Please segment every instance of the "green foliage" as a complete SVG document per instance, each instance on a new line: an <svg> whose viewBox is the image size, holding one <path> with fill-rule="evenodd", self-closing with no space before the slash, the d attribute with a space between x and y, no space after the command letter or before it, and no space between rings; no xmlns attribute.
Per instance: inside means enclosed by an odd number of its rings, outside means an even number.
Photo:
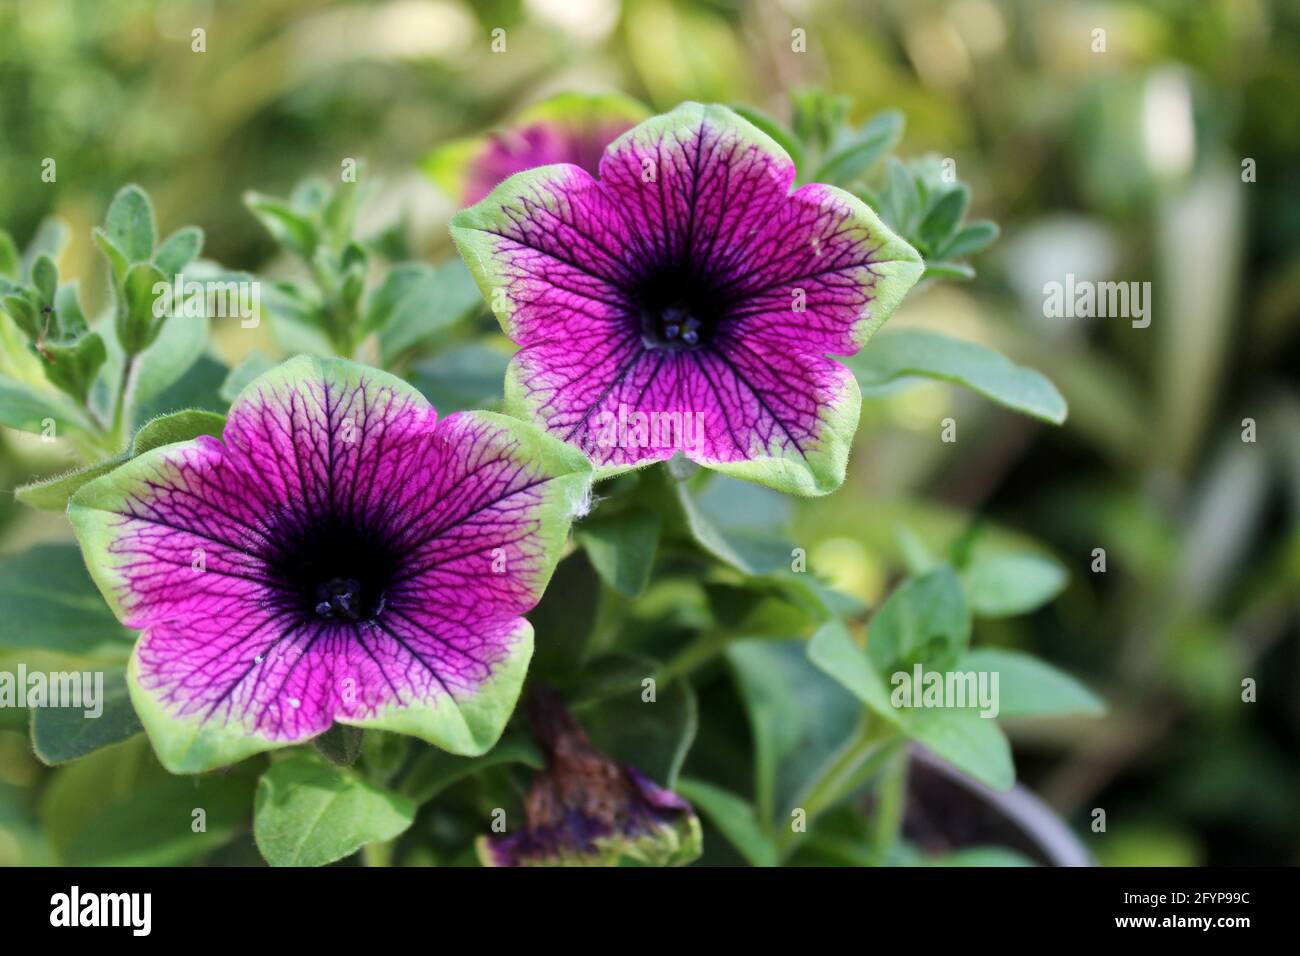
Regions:
<svg viewBox="0 0 1300 956"><path fill-rule="evenodd" d="M367 844L394 839L412 824L415 806L408 797L374 786L352 771L332 765L304 752L276 761L258 780L255 804L254 834L259 850L272 866L319 866L340 860Z"/></svg>
<svg viewBox="0 0 1300 956"><path fill-rule="evenodd" d="M898 669L982 668L1003 675L1007 716L1098 712L1099 700L1066 675L1022 653L969 647L975 621L1030 613L1064 588L1065 570L1036 551L976 547L973 534L953 548L950 567L914 541L915 572L874 608L819 567L790 525L796 507L776 492L675 461L604 482L530 620L536 636L530 687L554 686L597 751L692 801L719 842L718 858L766 866L829 854L874 865L908 852L898 835L908 740L996 788L1014 780L1009 745L998 725L969 707L910 710L893 705L887 680ZM186 225L160 241L152 202L138 186L118 192L92 239L108 264L110 302L101 316L86 320L77 283L61 283L57 262L66 235L53 225L40 230L24 252L0 232L0 302L30 365L5 364L0 382L0 422L39 432L50 419L76 439L77 468L20 486L15 495L24 505L59 512L81 486L153 448L222 433L227 404L289 352L356 356L402 373L445 414L500 404L508 351L483 332L487 309L461 260L412 261L399 223L374 237L357 236L358 212L372 185L359 168L336 183L305 179L284 199L248 191L243 204L293 266L280 279L226 271L202 259L204 231ZM146 817L150 805L175 826L179 786L156 767L121 676L129 636L103 605L73 548L41 546L5 559L0 614L16 624L8 650L95 661L105 672L104 714L91 720L75 709L34 709L30 733L39 759L58 768L48 801L58 855L83 862L184 862L231 845L252 804L255 847L271 865L326 866L360 853L367 862L464 859L489 807L519 807L531 778L549 766L521 708L496 747L478 758L456 757L397 734L336 726L309 743L198 781L214 800L205 838L182 844ZM996 226L965 222L970 191L928 160L902 163L890 155L903 138L903 114L889 109L855 123L850 99L809 90L794 95L789 125L746 106L740 111L791 153L801 182L826 182L858 191L928 257L932 277L969 274L954 264L996 239ZM964 385L1013 410L1059 424L1066 402L1046 378L981 346L914 329L883 333L848 363L871 399L903 379L928 378ZM160 293L184 274L259 283L275 343L244 350L232 369L217 359L209 318L172 320L186 300L160 310ZM72 808L69 787L89 784L127 758L138 773L113 790L101 820ZM881 805L866 834L840 840L849 798L875 788ZM81 850L89 826L137 827L142 839L95 838ZM791 827L805 813L809 832Z"/></svg>

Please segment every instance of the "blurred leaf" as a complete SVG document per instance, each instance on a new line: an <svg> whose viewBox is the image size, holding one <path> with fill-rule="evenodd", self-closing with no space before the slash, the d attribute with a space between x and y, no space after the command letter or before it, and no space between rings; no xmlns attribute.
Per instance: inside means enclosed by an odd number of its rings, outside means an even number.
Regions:
<svg viewBox="0 0 1300 956"><path fill-rule="evenodd" d="M968 652L956 667L959 671L999 673L998 695L999 717L1011 717L1069 714L1101 715L1105 709L1103 702L1074 678L1029 655L1002 649L978 648Z"/></svg>
<svg viewBox="0 0 1300 956"><path fill-rule="evenodd" d="M559 562L552 578L537 606L528 615L534 630L535 657L532 666L533 675L553 678L571 673L585 660L595 624L600 592L600 581L585 551L578 550L571 553Z"/></svg>
<svg viewBox="0 0 1300 956"><path fill-rule="evenodd" d="M465 409L498 407L503 402L503 381L510 357L499 350L476 341L439 351L437 355L417 363L407 377L435 407L441 415Z"/></svg>
<svg viewBox="0 0 1300 956"><path fill-rule="evenodd" d="M0 375L0 424L39 435L46 431L46 420L54 421L56 437L60 429L70 428L76 431L84 431L80 411L60 394L52 391L40 391L22 382Z"/></svg>
<svg viewBox="0 0 1300 956"><path fill-rule="evenodd" d="M645 700L641 684L595 702L574 704L573 712L597 748L619 762L635 768L667 789L674 789L682 765L695 739L698 723L696 695L688 682L677 679L655 687L655 700Z"/></svg>
<svg viewBox="0 0 1300 956"><path fill-rule="evenodd" d="M960 229L947 242L935 250L935 255L941 259L956 260L973 254L981 250L996 240L1000 233L999 227L991 221L980 220L971 223Z"/></svg>
<svg viewBox="0 0 1300 956"><path fill-rule="evenodd" d="M193 860L228 842L246 823L255 783L257 761L247 761L221 773L196 776L171 776L157 764L143 735L98 751L59 769L42 796L41 815L63 866L131 866L174 865Z"/></svg>
<svg viewBox="0 0 1300 956"><path fill-rule="evenodd" d="M732 644L726 652L749 720L753 741L753 755L755 771L754 789L758 818L764 828L771 826L775 816L775 798L778 768L796 745L803 730L804 718L801 704L787 680L784 661L763 644L748 641Z"/></svg>
<svg viewBox="0 0 1300 956"><path fill-rule="evenodd" d="M655 512L638 508L614 514L608 517L597 516L581 523L575 533L576 540L585 548L593 566L605 583L627 597L634 598L643 592L649 581L658 543L660 519Z"/></svg>
<svg viewBox="0 0 1300 956"><path fill-rule="evenodd" d="M138 354L154 343L166 321L166 317L155 315L155 307L159 294L154 291L159 284L167 284L163 275L157 267L147 262L141 262L131 267L124 282L125 310L119 313L116 327L118 340L125 352L132 355Z"/></svg>
<svg viewBox="0 0 1300 956"><path fill-rule="evenodd" d="M11 236L7 231L0 229L0 276L18 282L21 277L19 252Z"/></svg>
<svg viewBox="0 0 1300 956"><path fill-rule="evenodd" d="M904 121L903 114L895 110L888 110L876 115L847 143L841 146L826 160L812 177L811 181L842 185L849 183L869 169L897 144L903 135Z"/></svg>
<svg viewBox="0 0 1300 956"><path fill-rule="evenodd" d="M163 274L170 277L178 275L198 256L203 246L204 234L200 227L190 226L178 230L165 241L154 258L154 262Z"/></svg>
<svg viewBox="0 0 1300 956"><path fill-rule="evenodd" d="M1053 600L1064 588L1067 582L1067 572L1057 561L1043 556L1023 554L1000 554L976 558L962 573L963 584L975 615L986 617L1006 617L1027 613Z"/></svg>
<svg viewBox="0 0 1300 956"><path fill-rule="evenodd" d="M943 194L927 212L919 228L919 237L928 249L932 250L942 247L950 238L954 237L966 213L970 198L969 188L959 183L956 187Z"/></svg>
<svg viewBox="0 0 1300 956"><path fill-rule="evenodd" d="M271 866L322 866L349 856L366 844L393 839L412 824L416 806L407 796L377 788L352 771L331 765L314 755L302 751L273 763L258 781L255 802L254 835L259 850Z"/></svg>
<svg viewBox="0 0 1300 956"><path fill-rule="evenodd" d="M687 800L755 867L776 867L779 862L778 849L759 823L753 806L741 798L719 787L701 780L682 778L677 783L676 792Z"/></svg>
<svg viewBox="0 0 1300 956"><path fill-rule="evenodd" d="M109 644L123 641L128 634L115 618L87 573L79 548L73 544L44 544L0 560L0 620L5 624L0 630L0 648L36 648L78 655L90 655Z"/></svg>
<svg viewBox="0 0 1300 956"><path fill-rule="evenodd" d="M808 645L809 660L852 692L875 713L896 727L907 737L925 746L939 758L995 789L1006 790L1015 783L1009 743L994 719L983 717L973 708L906 708L893 706L890 693L878 671L841 622L832 621L820 628ZM930 667L934 672L944 668Z"/></svg>
<svg viewBox="0 0 1300 956"><path fill-rule="evenodd" d="M544 766L542 755L531 741L521 736L506 736L487 753L478 757L464 757L451 754L432 747L425 748L418 756L401 782L400 791L411 799L417 806L425 804L456 783L492 767L510 763L520 764L539 770Z"/></svg>
<svg viewBox="0 0 1300 956"><path fill-rule="evenodd" d="M940 670L950 665L965 651L971 628L970 611L959 580L951 568L943 567L916 578L907 580L890 595L871 620L867 640L867 655L879 673L888 674L898 669L906 669L919 662L931 669Z"/></svg>
<svg viewBox="0 0 1300 956"><path fill-rule="evenodd" d="M435 268L422 263L405 264L394 267L371 297L366 318L366 329L379 332L381 353L387 361L435 334L470 318L482 307L482 296L463 261L456 257Z"/></svg>
<svg viewBox="0 0 1300 956"><path fill-rule="evenodd" d="M56 217L47 217L41 221L34 235L23 253L20 277L25 281L29 275L34 262L40 255L48 255L57 262L60 258L70 238L70 230L66 222Z"/></svg>
<svg viewBox="0 0 1300 956"><path fill-rule="evenodd" d="M102 697L95 702L101 710L97 716L87 716L87 707L32 707L31 732L33 747L38 758L48 766L70 761L140 733L143 729L130 700L123 667L103 670Z"/></svg>
<svg viewBox="0 0 1300 956"><path fill-rule="evenodd" d="M123 462L157 447L177 441L187 441L203 433L219 438L225 423L225 416L191 409L150 420L137 432L129 454L124 454L72 471L14 488L14 494L24 505L45 511L61 511L68 507L68 500L82 486L111 471Z"/></svg>
<svg viewBox="0 0 1300 956"><path fill-rule="evenodd" d="M152 260L156 241L156 228L153 208L145 192L138 186L132 184L124 187L116 194L108 209L105 222L105 234L131 265Z"/></svg>
<svg viewBox="0 0 1300 956"><path fill-rule="evenodd" d="M969 280L974 278L976 274L975 270L968 265L958 262L927 259L925 263L925 270L922 278L930 280L941 280L945 279L962 280Z"/></svg>
<svg viewBox="0 0 1300 956"><path fill-rule="evenodd" d="M361 752L366 730L362 728L336 723L321 734L311 740L313 749L332 764L343 767L350 767L355 763Z"/></svg>
<svg viewBox="0 0 1300 956"><path fill-rule="evenodd" d="M809 660L807 643L802 640L781 641L754 640L733 642L726 651L750 722L755 748L755 796L763 814L770 803L771 816L759 819L764 824L787 825L789 812L814 778L854 734L861 716L861 704L839 681L831 678Z"/></svg>
<svg viewBox="0 0 1300 956"><path fill-rule="evenodd" d="M254 349L244 359L239 366L229 372L219 391L220 397L229 402L233 402L244 388L265 372L274 367L277 363L259 350Z"/></svg>
<svg viewBox="0 0 1300 956"><path fill-rule="evenodd" d="M48 511L64 511L70 498L80 487L94 479L111 471L126 460L127 456L123 455L85 467L17 487L14 492L17 500L30 507Z"/></svg>
<svg viewBox="0 0 1300 956"><path fill-rule="evenodd" d="M1067 411L1065 400L1048 379L1035 371L1017 366L998 353L982 346L920 329L902 329L879 334L855 356L844 359L864 387L877 387L898 379L913 376L937 379L965 386L1002 405L1054 424L1064 422Z"/></svg>
<svg viewBox="0 0 1300 956"><path fill-rule="evenodd" d="M319 237L315 226L308 217L300 214L283 201L252 191L243 194L244 204L278 243L310 263L318 245Z"/></svg>

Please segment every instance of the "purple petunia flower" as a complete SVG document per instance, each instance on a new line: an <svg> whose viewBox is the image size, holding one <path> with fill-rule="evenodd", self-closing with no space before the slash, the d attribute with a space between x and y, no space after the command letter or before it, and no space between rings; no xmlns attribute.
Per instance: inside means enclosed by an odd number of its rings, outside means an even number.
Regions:
<svg viewBox="0 0 1300 956"><path fill-rule="evenodd" d="M529 697L528 712L533 733L545 755L546 767L535 775L525 802L526 825L517 832L479 838L478 853L485 866L617 865L624 862L661 866L689 863L701 853L701 829L689 802L657 785L633 768L622 766L597 751L557 697L547 689L538 689Z"/></svg>
<svg viewBox="0 0 1300 956"><path fill-rule="evenodd" d="M496 185L518 172L553 163L570 163L594 173L607 144L648 116L648 111L637 102L617 94L562 93L534 105L521 112L512 125L469 140L459 141L434 153L427 165L430 172L452 195L459 195L464 205L474 204L487 196Z"/></svg>
<svg viewBox="0 0 1300 956"><path fill-rule="evenodd" d="M857 198L835 187L811 184L792 190L796 167L777 143L727 108L689 103L635 127L609 146L600 163L598 180L574 165L553 165L515 175L452 221L453 238L507 334L521 347L509 367L505 393L510 412L538 420L553 434L589 453L600 478L682 453L699 464L800 494L824 494L841 484L860 409L860 391L848 369L827 356L854 354L886 319L924 270L920 256Z"/></svg>
<svg viewBox="0 0 1300 956"><path fill-rule="evenodd" d="M337 723L410 733L456 754L478 754L493 745L512 711L532 652L532 627L520 616L534 606L550 576L574 514L584 506L591 470L582 455L519 420L475 411L441 419L419 392L387 373L346 362L299 357L282 364L250 384L233 404L221 441L206 436L150 451L85 486L74 496L68 511L92 576L122 622L141 631L128 671L131 698L163 764L174 772L199 772L268 749L306 741Z"/></svg>

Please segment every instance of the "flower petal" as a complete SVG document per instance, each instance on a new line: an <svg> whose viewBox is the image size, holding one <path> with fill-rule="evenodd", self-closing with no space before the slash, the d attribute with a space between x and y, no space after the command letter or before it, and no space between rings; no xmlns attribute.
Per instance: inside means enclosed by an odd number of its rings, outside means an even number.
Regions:
<svg viewBox="0 0 1300 956"><path fill-rule="evenodd" d="M572 516L586 491L590 467L580 454L523 423L497 416L455 415L441 422L419 393L391 375L343 361L297 358L252 382L233 405L221 443L209 438L155 449L80 489L68 511L94 579L124 623L143 630L129 669L132 698L161 759L174 772L195 772L315 736L335 721L407 731L455 752L478 753L493 744L513 706L531 653L531 629L518 615L532 607L548 579ZM351 522L382 538L405 578L373 619L348 621L307 616L285 599L277 574L300 555L284 553L305 531L325 519ZM445 554L458 529L470 529L514 559L499 575L463 584L464 595L415 587L417 562ZM462 617L431 635L434 615ZM475 597L475 617L464 616L466 593Z"/></svg>
<svg viewBox="0 0 1300 956"><path fill-rule="evenodd" d="M606 146L618 136L647 116L648 112L640 103L618 94L594 94L563 93L523 110L510 127L490 133L477 142L476 148L465 153L463 202L467 205L475 203L487 196L496 185L518 172L544 165L569 162L594 174Z"/></svg>

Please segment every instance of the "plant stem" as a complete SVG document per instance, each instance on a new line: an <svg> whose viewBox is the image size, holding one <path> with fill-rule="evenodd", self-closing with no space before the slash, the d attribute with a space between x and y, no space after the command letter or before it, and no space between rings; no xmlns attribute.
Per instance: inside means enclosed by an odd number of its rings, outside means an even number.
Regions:
<svg viewBox="0 0 1300 956"><path fill-rule="evenodd" d="M137 354L128 354L124 359L118 390L114 403L110 436L111 442L115 450L121 447L123 440L123 428L127 393L130 386L130 381L136 362Z"/></svg>
<svg viewBox="0 0 1300 956"><path fill-rule="evenodd" d="M874 866L886 866L900 831L903 820L909 759L906 750L893 750L886 759L877 793L878 799L870 830Z"/></svg>
<svg viewBox="0 0 1300 956"><path fill-rule="evenodd" d="M884 720L874 720L864 713L853 735L830 761L804 793L798 805L805 812L805 824L810 827L816 818L862 786L904 742ZM802 835L791 829L781 829L777 839L783 859L789 855Z"/></svg>

